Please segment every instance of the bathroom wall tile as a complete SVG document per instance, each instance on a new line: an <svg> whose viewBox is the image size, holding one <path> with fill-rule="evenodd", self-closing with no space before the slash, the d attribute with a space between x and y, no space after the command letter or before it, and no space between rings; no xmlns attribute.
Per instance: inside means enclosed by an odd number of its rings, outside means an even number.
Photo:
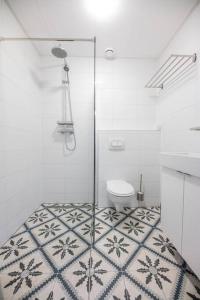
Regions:
<svg viewBox="0 0 200 300"><path fill-rule="evenodd" d="M43 92L45 100L43 106L43 133L42 137L43 143L43 178L44 182L43 191L43 198L45 202L49 202L49 196L53 202L63 201L64 202L88 202L92 198L93 192L93 167L94 115L93 86L93 66L90 58L70 58L67 60L70 67L70 82L73 116L77 147L75 152L71 152L64 150L64 137L56 132L57 121L62 119L63 107L63 90L61 82L62 78L61 65L53 62L51 58L45 58L42 62L42 75L46 81Z"/></svg>
<svg viewBox="0 0 200 300"><path fill-rule="evenodd" d="M56 179L45 179L43 182L43 189L48 193L64 193L65 183L64 185L64 180L63 178L60 178Z"/></svg>
<svg viewBox="0 0 200 300"><path fill-rule="evenodd" d="M155 66L154 60L120 59L112 61L106 61L102 59L97 59L97 79L96 94L98 125L98 129L102 130L107 129L129 130L130 129L149 129L155 127L156 120L155 109L156 104L153 98L149 97L148 93L144 88L144 81L145 83L148 69L151 74ZM103 64L105 68L101 68Z"/></svg>
<svg viewBox="0 0 200 300"><path fill-rule="evenodd" d="M160 203L160 192L159 188L160 182L159 153L160 149L159 150L160 135L158 131L134 131L112 130L110 131L98 131L98 146L99 144L98 153L98 204L103 207L114 205L107 199L106 188L106 181L113 179L122 179L132 183L137 193L139 186L139 178L140 174L143 174L143 186L145 193L145 205L155 205ZM109 144L111 140L117 138L121 138L125 143L125 149L121 151L113 151L109 150Z"/></svg>
<svg viewBox="0 0 200 300"><path fill-rule="evenodd" d="M0 75L0 85L1 89L0 104L3 115L0 115L0 140L1 138L0 154L1 201L0 222L0 227L5 229L0 233L0 243L2 243L21 223L41 201L41 175L40 170L42 145L41 140L42 124L41 120L42 104L41 91L38 79L37 66L40 58L31 43L2 43L0 57L1 62ZM4 0L1 6L1 13L0 26L2 35L19 36L24 36L24 33L17 21L6 5ZM9 213L9 223L8 220L8 211Z"/></svg>
<svg viewBox="0 0 200 300"><path fill-rule="evenodd" d="M156 106L158 124L162 126L161 147L162 151L187 152L199 152L200 150L199 136L196 131L195 134L189 129L194 126L199 126L200 113L199 104L199 70L200 66L198 61L190 75L188 73L184 76L184 80L180 80L163 92ZM200 7L198 7L191 15L189 19L184 24L181 29L176 35L162 54L160 60L162 61L168 57L170 53L193 53L198 52L200 41L198 33Z"/></svg>

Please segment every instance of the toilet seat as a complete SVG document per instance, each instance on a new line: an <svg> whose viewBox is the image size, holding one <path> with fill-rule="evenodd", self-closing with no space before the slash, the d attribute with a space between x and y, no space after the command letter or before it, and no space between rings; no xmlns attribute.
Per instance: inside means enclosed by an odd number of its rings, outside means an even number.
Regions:
<svg viewBox="0 0 200 300"><path fill-rule="evenodd" d="M121 197L124 197L134 195L135 193L133 186L129 183L123 180L109 180L111 181L107 181L107 191L113 195Z"/></svg>

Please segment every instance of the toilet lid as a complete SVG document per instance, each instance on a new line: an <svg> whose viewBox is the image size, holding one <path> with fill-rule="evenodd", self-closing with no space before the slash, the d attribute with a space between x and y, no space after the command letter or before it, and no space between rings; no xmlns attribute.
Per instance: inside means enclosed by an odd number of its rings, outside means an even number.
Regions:
<svg viewBox="0 0 200 300"><path fill-rule="evenodd" d="M109 180L111 181L107 181L107 191L114 195L119 196L129 196L134 194L134 189L132 185L127 182L123 180Z"/></svg>

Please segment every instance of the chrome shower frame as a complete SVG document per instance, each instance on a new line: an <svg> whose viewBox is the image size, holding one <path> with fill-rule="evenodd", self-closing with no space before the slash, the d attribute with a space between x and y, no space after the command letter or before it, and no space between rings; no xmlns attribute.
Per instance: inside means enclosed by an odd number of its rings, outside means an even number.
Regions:
<svg viewBox="0 0 200 300"><path fill-rule="evenodd" d="M97 143L96 134L96 85L95 87L96 79L96 37L88 38L72 38L62 37L64 38L58 37L50 37L52 38L46 37L9 37L1 36L0 38L0 42L29 41L40 41L65 42L92 42L93 44L93 63L94 67L93 78L93 83L94 103L94 134L94 169L93 173L94 171L93 179L94 177L93 184L93 214L94 216L97 196L97 180L96 159L96 141ZM91 227L93 227L93 231L92 238L93 236L93 241L94 243L95 235L94 226ZM95 221L93 217L93 225Z"/></svg>
<svg viewBox="0 0 200 300"><path fill-rule="evenodd" d="M7 37L1 36L0 39L0 41L47 41L64 42L68 42L66 41L72 42L76 42L74 41L81 42L92 42L96 43L96 37L90 38L67 38L51 37L52 38L44 37Z"/></svg>

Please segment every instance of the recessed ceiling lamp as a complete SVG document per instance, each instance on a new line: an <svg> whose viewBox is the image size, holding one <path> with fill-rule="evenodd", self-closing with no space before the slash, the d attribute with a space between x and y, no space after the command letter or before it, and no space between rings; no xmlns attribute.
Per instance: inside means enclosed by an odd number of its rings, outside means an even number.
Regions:
<svg viewBox="0 0 200 300"><path fill-rule="evenodd" d="M119 8L120 0L85 0L85 5L87 10L91 15L91 16L97 20L103 21L106 20L110 20L110 18L114 16L119 10Z"/></svg>

